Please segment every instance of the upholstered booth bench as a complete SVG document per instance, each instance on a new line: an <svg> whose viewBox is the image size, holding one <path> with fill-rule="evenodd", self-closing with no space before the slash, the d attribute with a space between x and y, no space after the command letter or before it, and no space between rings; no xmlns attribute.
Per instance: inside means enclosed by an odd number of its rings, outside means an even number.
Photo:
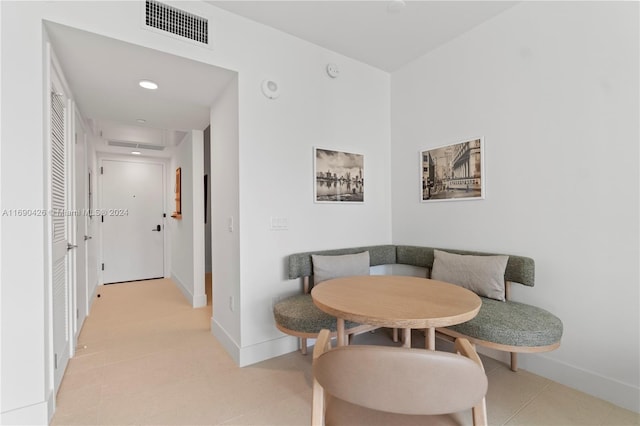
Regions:
<svg viewBox="0 0 640 426"><path fill-rule="evenodd" d="M511 353L511 369L517 371L517 353L528 352L543 352L555 349L560 345L563 328L561 320L546 310L527 304L510 300L511 283L518 283L530 287L534 286L534 273L535 267L533 259L523 256L509 255L504 270L504 301L481 296L482 304L480 311L474 319L458 325L437 329L437 337L452 340L458 337L464 337L475 344ZM336 319L320 310L314 305L310 294L313 271L312 255L335 256L368 252L370 266L400 264L425 268L427 277L438 278L432 275L435 258L439 251L465 256L507 256L490 253L416 246L394 245L381 245L291 254L289 258L288 279L303 279L303 293L290 297L274 304L274 316L277 328L283 332L300 338L300 350L306 355L306 338L315 338L323 328L336 332ZM346 333L352 335L375 327L370 326L347 322Z"/></svg>

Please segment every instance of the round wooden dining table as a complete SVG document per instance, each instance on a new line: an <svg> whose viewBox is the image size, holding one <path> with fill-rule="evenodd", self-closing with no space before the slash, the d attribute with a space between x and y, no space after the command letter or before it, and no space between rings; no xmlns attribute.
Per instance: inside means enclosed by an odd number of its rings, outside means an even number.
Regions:
<svg viewBox="0 0 640 426"><path fill-rule="evenodd" d="M337 344L341 346L347 344L345 333L345 320L370 325L403 329L403 347L411 347L411 329L427 329L426 348L435 350L435 329L465 322L476 316L482 303L480 298L473 292L457 285L420 277L388 275L371 275L338 278L325 281L315 285L311 292L315 305L323 311L337 318Z"/></svg>

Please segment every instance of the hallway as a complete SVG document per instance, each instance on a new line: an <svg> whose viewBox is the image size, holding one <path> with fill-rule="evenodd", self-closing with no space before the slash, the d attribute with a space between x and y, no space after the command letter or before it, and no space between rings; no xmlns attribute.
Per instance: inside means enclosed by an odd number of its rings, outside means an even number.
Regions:
<svg viewBox="0 0 640 426"><path fill-rule="evenodd" d="M236 366L223 348L210 333L211 299L207 308L193 309L173 282L166 279L101 286L79 338L79 346L75 357L70 361L58 395L58 403L53 425L84 424L193 424L250 423L295 424L310 417L309 359L293 354L241 369Z"/></svg>

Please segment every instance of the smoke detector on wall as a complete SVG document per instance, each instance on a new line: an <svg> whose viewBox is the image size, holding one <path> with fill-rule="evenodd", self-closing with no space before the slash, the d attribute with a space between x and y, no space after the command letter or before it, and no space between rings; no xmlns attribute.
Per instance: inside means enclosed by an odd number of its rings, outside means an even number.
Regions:
<svg viewBox="0 0 640 426"><path fill-rule="evenodd" d="M280 87L276 81L268 79L265 79L262 83L262 91L265 96L270 99L277 99L280 94Z"/></svg>
<svg viewBox="0 0 640 426"><path fill-rule="evenodd" d="M333 63L329 63L326 68L327 74L332 78L337 78L339 75L339 69L337 65Z"/></svg>

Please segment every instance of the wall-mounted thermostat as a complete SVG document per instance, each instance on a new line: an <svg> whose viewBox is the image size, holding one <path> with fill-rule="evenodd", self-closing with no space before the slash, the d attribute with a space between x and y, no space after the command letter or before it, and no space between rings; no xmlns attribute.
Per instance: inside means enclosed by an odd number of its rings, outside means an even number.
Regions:
<svg viewBox="0 0 640 426"><path fill-rule="evenodd" d="M339 70L337 65L333 63L329 63L326 68L327 73L330 77L334 78L338 77L339 73Z"/></svg>

